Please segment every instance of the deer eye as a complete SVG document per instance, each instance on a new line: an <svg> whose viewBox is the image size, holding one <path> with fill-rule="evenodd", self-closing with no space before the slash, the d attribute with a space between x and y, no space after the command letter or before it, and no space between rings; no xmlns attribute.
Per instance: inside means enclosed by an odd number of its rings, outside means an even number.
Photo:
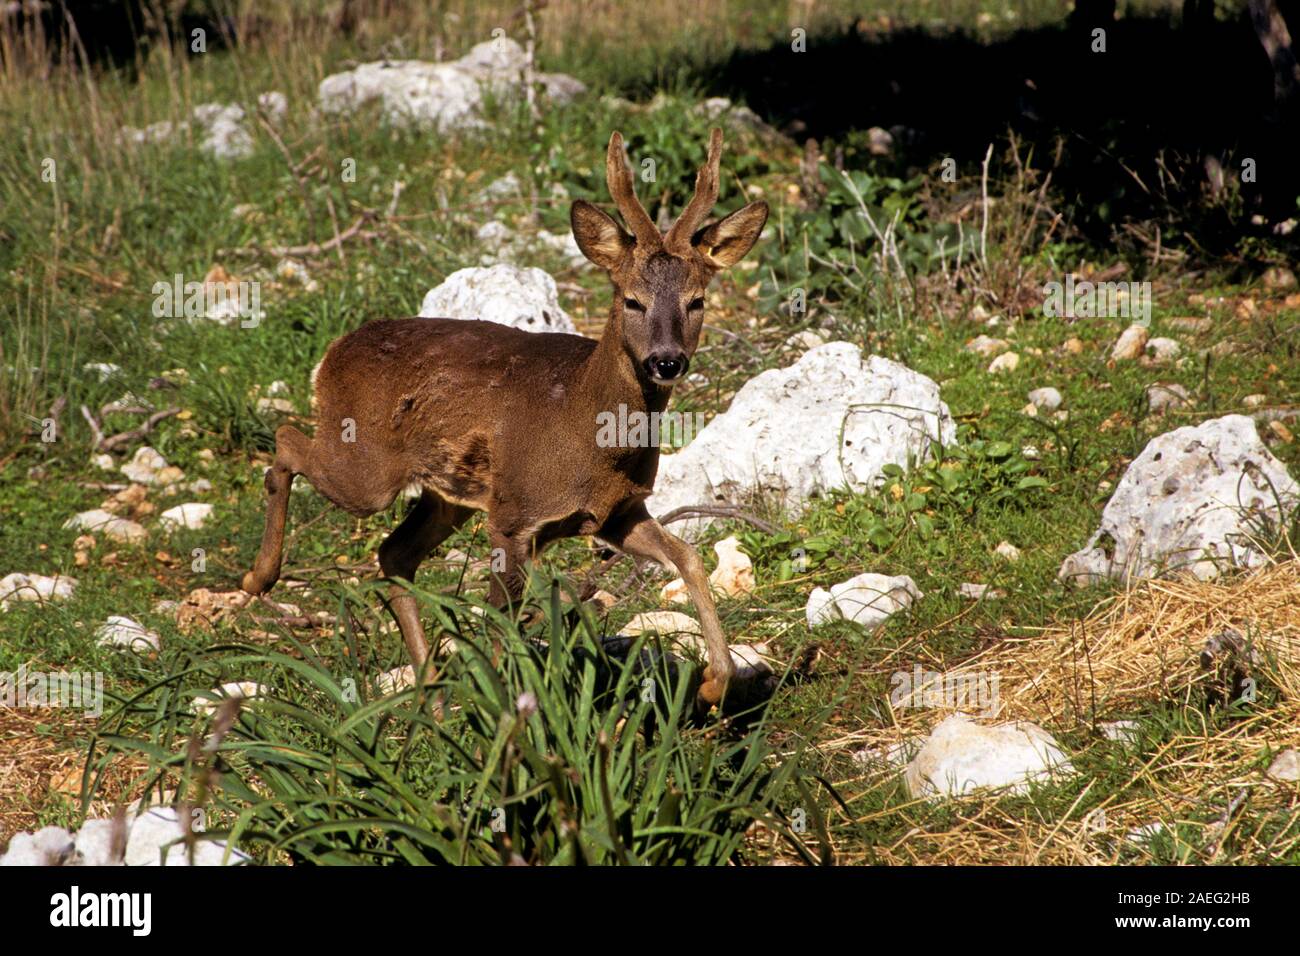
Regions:
<svg viewBox="0 0 1300 956"><path fill-rule="evenodd" d="M697 297L689 302L688 307L688 311L696 311L704 309L704 301L703 297Z"/></svg>
<svg viewBox="0 0 1300 956"><path fill-rule="evenodd" d="M625 298L624 303L625 309L640 312L644 312L646 307L633 298Z"/></svg>

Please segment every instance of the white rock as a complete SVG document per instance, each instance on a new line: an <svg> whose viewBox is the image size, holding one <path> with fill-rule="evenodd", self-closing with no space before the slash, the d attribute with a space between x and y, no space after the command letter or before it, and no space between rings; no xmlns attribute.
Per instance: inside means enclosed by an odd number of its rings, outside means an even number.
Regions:
<svg viewBox="0 0 1300 956"><path fill-rule="evenodd" d="M1019 561L1021 557L1019 549L1007 541L1001 541L994 551L997 555L1012 563Z"/></svg>
<svg viewBox="0 0 1300 956"><path fill-rule="evenodd" d="M698 104L690 110L691 115L712 121L720 121L731 130L755 132L765 137L781 136L775 129L766 123L752 110L745 106L734 104L730 99L723 97L711 97ZM662 99L657 95L656 102L663 102L665 108L672 108L672 101L666 98Z"/></svg>
<svg viewBox="0 0 1300 956"><path fill-rule="evenodd" d="M1153 577L1170 570L1184 570L1203 580L1217 577L1220 564L1244 568L1259 566L1265 558L1252 542L1252 516L1280 520L1277 496L1288 513L1300 502L1300 487L1261 442L1252 419L1233 414L1193 427L1180 428L1154 438L1129 466L1102 514L1101 526L1083 549L1067 558L1060 568L1060 579L1085 584L1108 577L1128 578Z"/></svg>
<svg viewBox="0 0 1300 956"><path fill-rule="evenodd" d="M287 113L288 105L286 96L278 91L269 91L258 95L257 102L259 107L273 123L281 122Z"/></svg>
<svg viewBox="0 0 1300 956"><path fill-rule="evenodd" d="M1030 403L1040 411L1048 412L1054 411L1060 407L1063 401L1061 394L1055 387L1045 387L1031 390L1027 396Z"/></svg>
<svg viewBox="0 0 1300 956"><path fill-rule="evenodd" d="M992 589L990 585L977 583L962 583L959 587L959 595L970 600L981 600L987 598L991 599L1004 597L1005 593L999 589Z"/></svg>
<svg viewBox="0 0 1300 956"><path fill-rule="evenodd" d="M537 243L563 258L567 265L571 267L585 265L588 261L572 233L567 231L560 234L553 234L544 229L538 231L534 238Z"/></svg>
<svg viewBox="0 0 1300 956"><path fill-rule="evenodd" d="M110 363L85 363L82 370L95 373L100 382L106 381L113 376L121 372L120 366Z"/></svg>
<svg viewBox="0 0 1300 956"><path fill-rule="evenodd" d="M158 473L169 466L163 456L150 446L141 446L135 453L130 461L122 465L119 470L121 474L125 475L130 481L146 485L152 485L158 482Z"/></svg>
<svg viewBox="0 0 1300 956"><path fill-rule="evenodd" d="M1280 752L1270 765L1267 771L1267 775L1274 780L1290 782L1300 782L1300 753L1293 747Z"/></svg>
<svg viewBox="0 0 1300 956"><path fill-rule="evenodd" d="M729 652L736 670L733 679L743 682L753 680L772 672L772 668L754 646L738 644L729 646Z"/></svg>
<svg viewBox="0 0 1300 956"><path fill-rule="evenodd" d="M384 120L395 126L424 125L442 131L483 126L479 115L483 94L479 80L453 63L428 63L421 61L379 61L360 65L352 70L328 76L318 86L318 97L321 110L328 114L351 113L368 102L380 102Z"/></svg>
<svg viewBox="0 0 1300 956"><path fill-rule="evenodd" d="M987 727L975 723L962 714L953 714L936 727L905 771L904 778L911 796L929 798L964 795L979 789L1008 790L1015 793L1027 793L1031 781L1042 781L1051 775L1073 773L1073 767L1051 735L1034 723L1022 722Z"/></svg>
<svg viewBox="0 0 1300 956"><path fill-rule="evenodd" d="M287 258L277 263L275 273L277 277L294 283L302 287L306 291L311 292L319 290L319 284L311 276L306 266L298 260ZM267 394L276 394L271 391Z"/></svg>
<svg viewBox="0 0 1300 956"><path fill-rule="evenodd" d="M111 455L106 453L92 455L90 460L93 465L98 468L105 471L111 471L115 470L117 466L115 461Z"/></svg>
<svg viewBox="0 0 1300 956"><path fill-rule="evenodd" d="M419 313L421 317L490 321L531 332L577 332L571 320L559 305L555 280L541 269L500 264L486 268L466 268L453 273L441 284L426 294Z"/></svg>
<svg viewBox="0 0 1300 956"><path fill-rule="evenodd" d="M194 107L188 120L175 124L169 121L156 122L142 130L127 126L119 131L119 142L140 144L162 143L191 128L196 130L200 150L220 159L242 159L254 153L254 143L249 127L250 120L246 110L241 105L210 102ZM271 91L258 96L258 104L272 121L278 123L287 112L287 100L282 93Z"/></svg>
<svg viewBox="0 0 1300 956"><path fill-rule="evenodd" d="M993 359L988 368L989 374L999 374L1005 372L1010 372L1017 369L1020 361L1019 355L1014 352L1006 352Z"/></svg>
<svg viewBox="0 0 1300 956"><path fill-rule="evenodd" d="M125 862L127 866L190 866L188 853L184 841L184 831L175 808L150 808L132 821L126 847ZM222 866L226 848L224 843L202 838L201 833L195 847L194 866ZM247 855L231 848L229 866L249 861Z"/></svg>
<svg viewBox="0 0 1300 956"><path fill-rule="evenodd" d="M265 696L270 692L264 686L252 681L242 681L240 682L228 682L193 700L192 708L196 713L206 716L214 714L224 699L250 700Z"/></svg>
<svg viewBox="0 0 1300 956"><path fill-rule="evenodd" d="M259 413L292 414L297 410L291 400L283 398L260 397L256 403L256 409Z"/></svg>
<svg viewBox="0 0 1300 956"><path fill-rule="evenodd" d="M116 865L122 862L113 858L112 847L113 821L106 819L88 819L82 825L75 838L75 849L81 864L87 866L101 866Z"/></svg>
<svg viewBox="0 0 1300 956"><path fill-rule="evenodd" d="M1192 403L1191 395L1185 387L1176 383L1157 383L1147 387L1146 394L1150 413L1154 415L1161 415L1168 411L1189 407Z"/></svg>
<svg viewBox="0 0 1300 956"><path fill-rule="evenodd" d="M71 597L77 585L76 579L63 575L49 576L16 572L0 578L0 609L7 609L9 604L18 601L37 601L41 602L65 599Z"/></svg>
<svg viewBox="0 0 1300 956"><path fill-rule="evenodd" d="M168 509L160 514L159 520L163 527L169 529L183 528L194 529L200 529L211 515L214 505L206 503L189 502Z"/></svg>
<svg viewBox="0 0 1300 956"><path fill-rule="evenodd" d="M241 105L210 103L196 107L193 113L194 120L202 128L201 150L219 159L239 159L249 157L254 151L254 142L245 122L245 112Z"/></svg>
<svg viewBox="0 0 1300 956"><path fill-rule="evenodd" d="M128 617L112 614L96 632L97 645L102 646L116 646L138 651L159 650L161 641L159 635Z"/></svg>
<svg viewBox="0 0 1300 956"><path fill-rule="evenodd" d="M805 609L806 619L810 629L831 621L842 618L834 603L834 599L829 590L819 587L815 587L809 596Z"/></svg>
<svg viewBox="0 0 1300 956"><path fill-rule="evenodd" d="M521 197L523 192L523 185L518 175L514 172L510 171L492 182L481 190L478 195L479 200L500 200Z"/></svg>
<svg viewBox="0 0 1300 956"><path fill-rule="evenodd" d="M735 536L731 536L713 545L718 559L718 564L709 576L710 589L727 597L736 597L754 592L755 578L751 559L740 550L740 542Z"/></svg>
<svg viewBox="0 0 1300 956"><path fill-rule="evenodd" d="M461 59L445 63L417 61L378 61L327 77L319 84L318 97L323 113L351 112L369 102L379 102L385 120L396 126L413 125L447 131L484 126L481 111L487 90L497 97L514 95L520 92L527 57L517 42L504 37L476 45ZM582 93L586 87L575 79L561 74L537 74L550 100L563 103Z"/></svg>
<svg viewBox="0 0 1300 956"><path fill-rule="evenodd" d="M1136 744L1140 739L1140 726L1137 721L1127 719L1100 723L1099 728L1106 739L1130 745Z"/></svg>
<svg viewBox="0 0 1300 956"><path fill-rule="evenodd" d="M1149 332L1147 327L1140 325L1130 325L1119 337L1112 349L1111 356L1112 360L1121 361L1135 359L1142 355L1148 340Z"/></svg>
<svg viewBox="0 0 1300 956"><path fill-rule="evenodd" d="M1177 340L1165 337L1156 337L1148 340L1145 347L1146 354L1159 364L1173 361L1181 354L1181 345Z"/></svg>
<svg viewBox="0 0 1300 956"><path fill-rule="evenodd" d="M819 330L806 329L788 336L784 344L790 348L805 351L826 344L827 336Z"/></svg>
<svg viewBox="0 0 1300 956"><path fill-rule="evenodd" d="M35 833L18 833L11 839L7 852L0 857L0 866L59 866L72 862L75 854L75 844L71 835L60 827L47 827Z"/></svg>
<svg viewBox="0 0 1300 956"><path fill-rule="evenodd" d="M648 632L657 633L663 636L670 636L678 634L701 634L701 628L698 622L688 615L674 611L650 611L636 614L629 622L620 629L619 634L627 636L636 636Z"/></svg>
<svg viewBox="0 0 1300 956"><path fill-rule="evenodd" d="M147 539L148 534L145 528L136 522L116 516L99 508L89 511L80 513L67 520L63 525L64 529L99 533L116 542L130 544L138 544Z"/></svg>
<svg viewBox="0 0 1300 956"><path fill-rule="evenodd" d="M404 665L382 672L376 679L376 686L381 696L390 696L411 688L415 687L415 671L413 665Z"/></svg>
<svg viewBox="0 0 1300 956"><path fill-rule="evenodd" d="M885 464L905 465L925 457L938 440L950 445L955 439L955 425L934 381L879 355L864 358L857 347L847 342L833 342L809 350L789 367L762 372L740 388L727 410L710 421L684 450L661 456L654 494L646 504L658 516L683 506L729 500L740 501L755 493L770 495L791 512L799 512L809 498L837 489L865 490L878 485ZM704 522L687 521L673 527L689 532Z"/></svg>
<svg viewBox="0 0 1300 956"><path fill-rule="evenodd" d="M476 240L486 249L481 261L486 265L502 263L509 264L534 258L538 248L547 249L563 258L566 265L571 267L586 264L588 260L577 244L571 232L558 235L545 230L534 232L516 230L499 221L489 221L476 231Z"/></svg>
<svg viewBox="0 0 1300 956"><path fill-rule="evenodd" d="M1008 348L1008 344L1005 340L991 337L982 334L964 344L964 350L985 357L989 357L1003 352Z"/></svg>
<svg viewBox="0 0 1300 956"><path fill-rule="evenodd" d="M806 605L805 614L810 628L838 619L848 620L874 631L896 612L910 606L914 601L923 597L912 578L906 575L892 576L867 572L833 586L829 592L821 588L814 589Z"/></svg>
<svg viewBox="0 0 1300 956"><path fill-rule="evenodd" d="M754 592L755 581L752 563L749 557L739 550L739 540L733 535L713 545L719 561L708 579L711 591L723 597L736 597ZM680 603L689 600L689 594L683 579L679 578L661 588L661 598L671 602Z"/></svg>
<svg viewBox="0 0 1300 956"><path fill-rule="evenodd" d="M151 144L163 142L171 138L177 132L182 129L188 128L188 123L182 123L178 126L169 121L161 121L149 125L142 129L129 126L125 126L120 129L118 135L118 141L122 143Z"/></svg>
<svg viewBox="0 0 1300 956"><path fill-rule="evenodd" d="M5 853L0 856L0 867L7 866L42 866L51 865L43 851L36 846L32 834L26 833L18 833L13 836Z"/></svg>
<svg viewBox="0 0 1300 956"><path fill-rule="evenodd" d="M55 826L47 826L36 832L33 836L33 843L39 852L43 854L50 865L62 865L72 862L76 852L74 837L65 829Z"/></svg>

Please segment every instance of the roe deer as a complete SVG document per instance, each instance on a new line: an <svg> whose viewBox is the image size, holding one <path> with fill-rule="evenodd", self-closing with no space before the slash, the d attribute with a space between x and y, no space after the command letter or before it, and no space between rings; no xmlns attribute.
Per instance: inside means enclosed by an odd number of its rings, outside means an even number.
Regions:
<svg viewBox="0 0 1300 956"><path fill-rule="evenodd" d="M705 706L720 704L734 670L700 557L691 546L666 531L648 512L643 501L652 493L659 457L658 447L604 447L597 439L598 415L623 406L647 416L664 411L674 384L684 378L701 333L705 290L718 270L738 263L755 243L768 217L766 202L753 202L706 228L700 225L717 201L722 132L714 128L693 196L671 230L662 235L636 197L620 133L611 135L606 158L607 185L628 231L590 202L574 202L570 225L585 256L607 272L614 289L609 318L600 340L559 333L531 333L484 321L418 318L372 321L331 343L314 383L318 413L314 440L289 425L277 429L275 464L266 472L267 514L261 549L242 587L255 596L268 590L278 578L291 481L301 473L326 498L349 513L365 517L386 508L412 482L423 489L418 502L377 551L382 574L391 580L390 606L418 674L429 655L415 599L406 589L422 560L476 510L486 511L490 546L504 555L504 572L493 576L489 601L506 607L523 593L525 563L556 539L590 534L620 550L677 569L698 612L709 659L698 694Z"/></svg>

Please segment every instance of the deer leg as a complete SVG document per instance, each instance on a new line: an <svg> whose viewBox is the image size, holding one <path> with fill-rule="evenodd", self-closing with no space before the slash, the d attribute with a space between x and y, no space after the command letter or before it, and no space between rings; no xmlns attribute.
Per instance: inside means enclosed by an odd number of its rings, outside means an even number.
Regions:
<svg viewBox="0 0 1300 956"><path fill-rule="evenodd" d="M488 600L491 605L506 613L511 613L522 597L526 580L526 567L532 555L532 535L506 531L493 525L489 516L489 540L491 551L491 580Z"/></svg>
<svg viewBox="0 0 1300 956"><path fill-rule="evenodd" d="M259 552L252 569L242 579L242 589L250 594L257 595L264 593L274 585L280 574L284 534L291 488L295 476L307 470L312 456L312 441L294 427L286 425L276 431L276 456L273 465L267 470L264 481L268 498L264 533Z"/></svg>
<svg viewBox="0 0 1300 956"><path fill-rule="evenodd" d="M489 514L489 539L491 550L491 578L488 603L508 616L513 616L516 610L522 608L522 600L527 580L527 566L533 555L534 537L530 532L505 531L498 525L494 525ZM493 639L493 665L499 664L503 651L500 641ZM519 623L524 626L533 619L529 614L523 614Z"/></svg>
<svg viewBox="0 0 1300 956"><path fill-rule="evenodd" d="M709 662L704 672L699 696L708 706L720 705L735 669L730 650L723 633L708 583L703 562L696 550L684 541L669 533L648 513L643 504L638 504L612 520L598 532L598 537L630 555L652 559L663 565L672 565L681 576L699 616Z"/></svg>
<svg viewBox="0 0 1300 956"><path fill-rule="evenodd" d="M418 566L432 551L472 514L472 509L450 504L432 491L425 490L416 504L399 526L384 540L377 553L383 576L394 580L389 589L389 606L397 622L417 674L424 667L429 651L419 616L417 600L400 581L413 581Z"/></svg>

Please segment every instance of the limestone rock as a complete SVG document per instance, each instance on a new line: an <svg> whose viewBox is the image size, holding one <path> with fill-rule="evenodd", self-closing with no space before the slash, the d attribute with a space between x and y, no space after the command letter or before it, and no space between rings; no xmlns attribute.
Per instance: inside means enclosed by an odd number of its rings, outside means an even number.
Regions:
<svg viewBox="0 0 1300 956"><path fill-rule="evenodd" d="M1073 774L1073 767L1053 737L1035 723L1023 722L984 727L961 714L953 714L935 728L905 771L904 778L912 797L960 796L982 789L1027 793L1032 781L1042 781L1056 774Z"/></svg>
<svg viewBox="0 0 1300 956"><path fill-rule="evenodd" d="M1230 415L1156 436L1129 466L1102 514L1101 526L1083 549L1067 558L1060 569L1061 579L1082 585L1108 577L1129 578L1157 576L1171 570L1187 571L1200 579L1215 578L1223 566L1247 568L1261 564L1265 558L1252 539L1260 520L1276 522L1298 505L1300 490L1283 465L1262 444L1253 421L1246 416Z"/></svg>
<svg viewBox="0 0 1300 956"><path fill-rule="evenodd" d="M810 596L804 611L810 628L838 619L848 620L871 630L878 628L895 613L910 606L914 601L923 597L912 578L906 575L892 576L867 572L833 586L829 591L817 587Z"/></svg>
<svg viewBox="0 0 1300 956"><path fill-rule="evenodd" d="M541 269L499 264L489 267L475 267L459 270L426 294L419 313L421 317L490 321L531 332L577 332L570 318L560 307L555 280Z"/></svg>
<svg viewBox="0 0 1300 956"><path fill-rule="evenodd" d="M937 442L951 444L955 439L955 424L935 382L895 362L878 356L864 357L857 347L847 342L833 342L808 350L793 365L760 373L739 389L727 410L710 421L682 451L661 456L654 495L646 502L652 513L660 516L680 507L723 501L740 502L755 494L770 495L791 512L799 513L810 498L838 489L866 490L878 486L886 463L902 466L928 455ZM688 531L704 522L697 520L674 525Z"/></svg>

